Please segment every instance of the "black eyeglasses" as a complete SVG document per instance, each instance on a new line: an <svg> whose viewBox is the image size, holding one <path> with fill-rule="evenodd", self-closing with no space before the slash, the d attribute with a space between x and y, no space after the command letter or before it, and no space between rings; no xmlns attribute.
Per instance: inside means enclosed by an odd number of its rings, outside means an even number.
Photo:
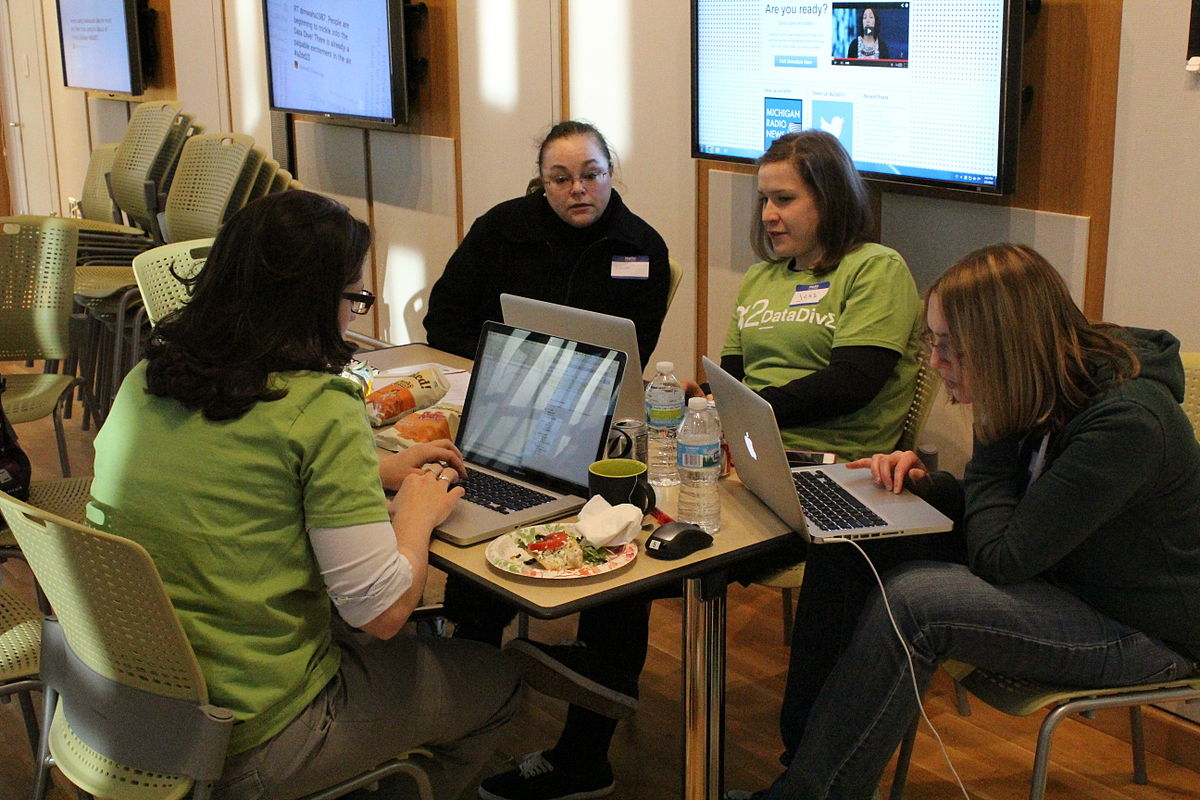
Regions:
<svg viewBox="0 0 1200 800"><path fill-rule="evenodd" d="M375 295L370 291L365 289L359 292L346 292L342 294L342 298L351 301L350 309L353 314L358 315L365 315L371 308L375 300Z"/></svg>

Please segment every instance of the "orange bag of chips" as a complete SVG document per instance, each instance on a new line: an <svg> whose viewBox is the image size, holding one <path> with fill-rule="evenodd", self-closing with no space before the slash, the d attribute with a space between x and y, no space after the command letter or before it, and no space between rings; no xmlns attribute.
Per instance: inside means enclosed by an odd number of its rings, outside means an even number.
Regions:
<svg viewBox="0 0 1200 800"><path fill-rule="evenodd" d="M446 405L439 405L420 411L409 414L398 421L393 428L399 444L405 447L418 443L430 442L439 439L448 439L453 441L457 433L461 411L458 406Z"/></svg>
<svg viewBox="0 0 1200 800"><path fill-rule="evenodd" d="M373 426L381 426L393 422L412 411L428 408L442 399L450 389L449 382L438 367L431 366L412 375L404 377L369 394L365 399L368 418Z"/></svg>

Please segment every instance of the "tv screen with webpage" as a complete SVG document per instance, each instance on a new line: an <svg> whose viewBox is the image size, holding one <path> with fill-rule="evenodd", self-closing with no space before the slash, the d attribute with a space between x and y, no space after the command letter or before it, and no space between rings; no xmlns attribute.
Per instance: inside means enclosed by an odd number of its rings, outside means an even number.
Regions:
<svg viewBox="0 0 1200 800"><path fill-rule="evenodd" d="M693 0L693 91L692 150L695 157L752 163L779 136L795 130L817 128L836 134L866 178L897 184L912 184L996 194L1014 191L1024 0L910 0L906 2L812 2L808 0Z"/></svg>

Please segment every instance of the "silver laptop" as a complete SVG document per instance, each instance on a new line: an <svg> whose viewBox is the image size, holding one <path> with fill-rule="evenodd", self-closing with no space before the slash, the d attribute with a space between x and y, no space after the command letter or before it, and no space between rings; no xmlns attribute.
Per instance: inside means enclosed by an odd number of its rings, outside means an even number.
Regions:
<svg viewBox="0 0 1200 800"><path fill-rule="evenodd" d="M716 403L738 478L791 528L816 543L833 538L858 539L940 532L952 529L952 521L916 495L906 491L898 495L875 485L869 469L850 470L843 464L790 468L771 405L705 356L702 361ZM804 503L809 494L832 495L833 499Z"/></svg>
<svg viewBox="0 0 1200 800"><path fill-rule="evenodd" d="M481 332L456 441L468 466L467 493L435 533L458 546L472 544L527 525L571 514L581 508L587 498L588 466L602 456L627 358L623 352L488 321Z"/></svg>
<svg viewBox="0 0 1200 800"><path fill-rule="evenodd" d="M519 327L599 345L627 353L628 358L616 411L616 419L645 419L644 390L636 327L630 319L509 294L501 294L500 299L505 323Z"/></svg>

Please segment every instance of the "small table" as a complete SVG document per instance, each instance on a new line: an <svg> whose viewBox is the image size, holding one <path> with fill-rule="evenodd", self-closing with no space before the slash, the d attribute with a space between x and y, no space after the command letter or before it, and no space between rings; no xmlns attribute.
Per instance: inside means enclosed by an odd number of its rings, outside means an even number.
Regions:
<svg viewBox="0 0 1200 800"><path fill-rule="evenodd" d="M460 575L535 617L550 620L675 582L682 582L683 593L684 771L684 800L706 800L721 796L723 771L726 597L727 569L745 559L783 547L792 531L733 476L719 482L722 524L713 546L678 561L663 561L644 557L646 532L638 536L639 556L631 565L618 571L571 581L548 581L514 575L493 568L484 557L486 542L462 548L437 539L430 544L430 562L443 571ZM421 345L407 345L364 353L365 360L380 369L434 362L457 368L470 368L470 361ZM677 488L659 489L659 507L668 514L676 512Z"/></svg>

